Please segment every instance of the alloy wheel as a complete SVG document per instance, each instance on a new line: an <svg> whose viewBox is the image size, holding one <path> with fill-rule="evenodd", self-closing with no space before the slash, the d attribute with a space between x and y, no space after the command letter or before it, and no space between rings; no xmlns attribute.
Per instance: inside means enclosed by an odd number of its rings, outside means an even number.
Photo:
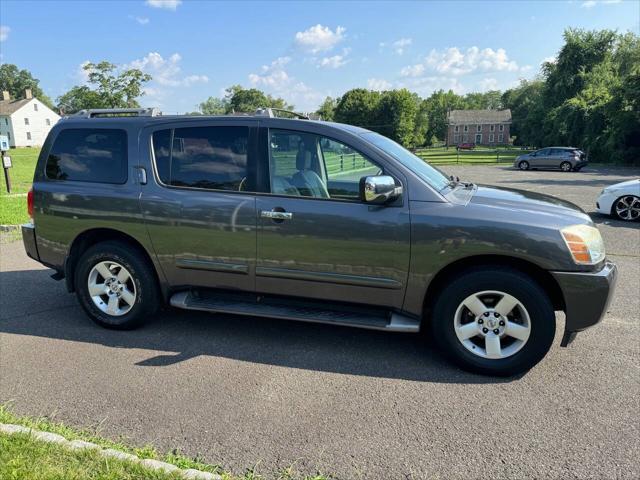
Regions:
<svg viewBox="0 0 640 480"><path fill-rule="evenodd" d="M136 287L131 274L125 267L114 261L102 261L95 265L90 271L87 282L89 294L95 306L104 313L113 316L121 316L129 312L134 305L136 300Z"/></svg>
<svg viewBox="0 0 640 480"><path fill-rule="evenodd" d="M531 320L525 307L517 298L504 292L498 291L481 291L469 296L461 302L456 311L454 318L454 326L457 337L460 342L468 351L482 358L495 359L502 359L512 356L523 348L529 339L531 332Z"/></svg>
<svg viewBox="0 0 640 480"><path fill-rule="evenodd" d="M629 196L624 196L618 199L615 204L615 211L617 216L621 219L626 221L630 221L637 220L640 216L640 198L632 195L627 195Z"/></svg>
<svg viewBox="0 0 640 480"><path fill-rule="evenodd" d="M561 163L560 167L563 172L567 172L571 171L572 168L570 163L568 162L564 162L562 163Z"/></svg>

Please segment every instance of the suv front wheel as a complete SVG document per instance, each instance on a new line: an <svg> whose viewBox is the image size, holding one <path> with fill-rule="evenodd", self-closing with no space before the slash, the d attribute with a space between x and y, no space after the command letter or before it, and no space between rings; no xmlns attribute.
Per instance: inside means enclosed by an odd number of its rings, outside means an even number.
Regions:
<svg viewBox="0 0 640 480"><path fill-rule="evenodd" d="M131 329L140 325L144 319L156 311L159 301L159 295L154 273L139 251L123 243L108 241L91 246L79 259L76 270L75 283L78 300L84 310L95 322L104 327L115 329Z"/></svg>
<svg viewBox="0 0 640 480"><path fill-rule="evenodd" d="M529 370L543 358L552 344L555 333L555 317L553 307L545 291L530 277L516 270L504 267L477 267L454 278L440 294L433 308L431 321L432 331L435 340L447 356L464 369L481 374L507 376L518 374Z"/></svg>

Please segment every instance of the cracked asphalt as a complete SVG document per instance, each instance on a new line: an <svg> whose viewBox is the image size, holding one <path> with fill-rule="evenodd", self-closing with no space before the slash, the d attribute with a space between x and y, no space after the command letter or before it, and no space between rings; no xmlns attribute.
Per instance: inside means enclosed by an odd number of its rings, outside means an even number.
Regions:
<svg viewBox="0 0 640 480"><path fill-rule="evenodd" d="M592 215L604 237L609 257L620 266L617 292L603 322L580 335L568 349L559 348L564 319L559 313L555 343L547 357L525 376L499 380L465 373L447 364L423 337L248 317L237 317L167 310L141 329L130 332L105 331L88 320L62 283L49 278L51 271L26 257L20 242L0 245L0 402L9 402L19 414L47 415L73 426L98 429L102 435L140 445L151 443L162 450L177 449L240 474L250 466L269 477L276 469L294 464L297 471L309 474L318 471L343 479L378 478L392 479L547 478L639 478L640 470L640 224L627 224L596 214L594 202L603 186L640 176L640 170L588 168L579 173L516 171L505 166L445 167L449 173L474 182L534 190L571 200Z"/></svg>

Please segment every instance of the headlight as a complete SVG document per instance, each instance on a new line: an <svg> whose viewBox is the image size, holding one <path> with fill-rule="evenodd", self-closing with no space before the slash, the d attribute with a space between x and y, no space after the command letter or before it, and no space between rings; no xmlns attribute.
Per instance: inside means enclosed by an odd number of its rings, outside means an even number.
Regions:
<svg viewBox="0 0 640 480"><path fill-rule="evenodd" d="M570 252L575 263L583 265L593 265L598 263L604 259L605 255L605 247L600 233L597 228L587 225L582 224L571 226L561 229L561 234Z"/></svg>

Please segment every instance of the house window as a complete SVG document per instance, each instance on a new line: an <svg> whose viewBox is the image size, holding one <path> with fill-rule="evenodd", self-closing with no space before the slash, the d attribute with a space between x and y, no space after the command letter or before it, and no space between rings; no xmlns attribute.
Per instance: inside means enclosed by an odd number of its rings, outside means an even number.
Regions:
<svg viewBox="0 0 640 480"><path fill-rule="evenodd" d="M38 111L38 107L37 103L35 103L33 104L34 108L34 111Z"/></svg>
<svg viewBox="0 0 640 480"><path fill-rule="evenodd" d="M454 143L458 143L460 138L460 135L459 134L455 134L454 137Z"/></svg>
<svg viewBox="0 0 640 480"><path fill-rule="evenodd" d="M24 124L28 126L29 124L29 118L24 118Z"/></svg>
<svg viewBox="0 0 640 480"><path fill-rule="evenodd" d="M459 127L457 124L454 128L454 130L456 133L459 132Z"/></svg>
<svg viewBox="0 0 640 480"><path fill-rule="evenodd" d="M504 131L504 125L499 125L499 130L500 132Z"/></svg>
<svg viewBox="0 0 640 480"><path fill-rule="evenodd" d="M468 132L468 125L464 125L464 132Z"/></svg>
<svg viewBox="0 0 640 480"><path fill-rule="evenodd" d="M466 143L468 142L468 135L463 135L463 142Z"/></svg>
<svg viewBox="0 0 640 480"><path fill-rule="evenodd" d="M7 136L9 140L11 140L11 136L10 132L7 132Z"/></svg>
<svg viewBox="0 0 640 480"><path fill-rule="evenodd" d="M494 132L495 130L495 125L490 125L490 132Z"/></svg>
<svg viewBox="0 0 640 480"><path fill-rule="evenodd" d="M47 126L50 126L50 119L47 118L45 121Z"/></svg>
<svg viewBox="0 0 640 480"><path fill-rule="evenodd" d="M31 140L31 132L26 132L27 140Z"/></svg>
<svg viewBox="0 0 640 480"><path fill-rule="evenodd" d="M481 125L477 125L477 132L481 132L482 131L482 127Z"/></svg>
<svg viewBox="0 0 640 480"><path fill-rule="evenodd" d="M8 118L5 118L5 125L8 125Z"/></svg>
<svg viewBox="0 0 640 480"><path fill-rule="evenodd" d="M494 134L490 134L489 137L489 143L494 143Z"/></svg>
<svg viewBox="0 0 640 480"><path fill-rule="evenodd" d="M503 134L499 134L498 137L498 142L502 144L503 142Z"/></svg>
<svg viewBox="0 0 640 480"><path fill-rule="evenodd" d="M478 144L482 144L482 135L483 134L479 133L475 135L475 143Z"/></svg>

